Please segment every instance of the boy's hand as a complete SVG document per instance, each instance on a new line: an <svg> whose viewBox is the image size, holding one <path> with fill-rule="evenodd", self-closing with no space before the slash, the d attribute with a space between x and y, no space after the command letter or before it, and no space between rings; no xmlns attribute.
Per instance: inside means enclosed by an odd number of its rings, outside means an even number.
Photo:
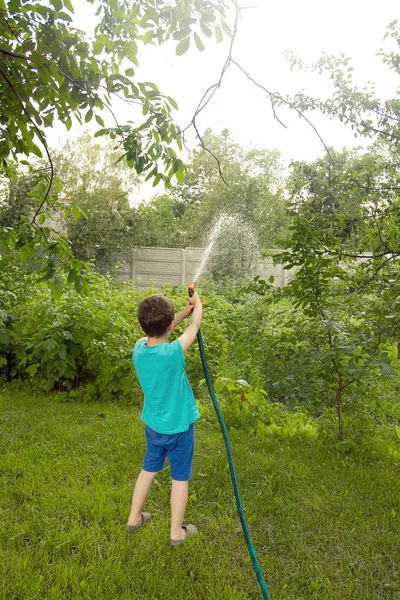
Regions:
<svg viewBox="0 0 400 600"><path fill-rule="evenodd" d="M195 293L190 297L189 298L189 302L192 306L194 308L197 304L201 304L201 300L197 292L193 292Z"/></svg>

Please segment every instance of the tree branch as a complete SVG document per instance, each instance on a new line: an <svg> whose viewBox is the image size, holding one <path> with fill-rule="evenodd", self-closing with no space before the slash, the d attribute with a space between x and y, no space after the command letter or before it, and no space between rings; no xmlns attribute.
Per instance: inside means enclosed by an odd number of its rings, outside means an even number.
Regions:
<svg viewBox="0 0 400 600"><path fill-rule="evenodd" d="M0 48L0 53L4 54L5 55L20 59L27 60L28 62L29 58L27 56L20 54L12 52L3 48Z"/></svg>
<svg viewBox="0 0 400 600"><path fill-rule="evenodd" d="M33 120L18 94L14 86L4 71L0 69L0 74L2 78L6 81L30 123L32 124L41 142L45 149L46 154L50 165L50 177L48 187L46 191L45 195L34 215L31 221L31 224L36 225L36 218L40 212L44 204L47 202L53 182L54 178L54 168L50 153L45 139L42 133Z"/></svg>
<svg viewBox="0 0 400 600"><path fill-rule="evenodd" d="M229 185L223 175L221 164L218 158L210 149L205 146L197 126L197 116L204 110L220 87L224 76L229 67L232 60L232 52L238 29L238 23L240 11L237 0L231 0L235 8L235 21L227 58L221 71L218 81L208 88L201 99L189 124L183 129L179 131L179 135L184 136L184 133L191 127L193 127L200 142L202 149L209 153L216 161L217 163L219 174L224 183L229 187Z"/></svg>
<svg viewBox="0 0 400 600"><path fill-rule="evenodd" d="M230 187L225 178L224 177L220 161L216 155L208 148L204 145L202 138L197 128L197 125L195 121L193 121L192 124L195 130L197 136L200 142L200 144L203 150L210 154L215 160L217 164L220 177L227 187Z"/></svg>
<svg viewBox="0 0 400 600"><path fill-rule="evenodd" d="M326 151L329 158L331 165L334 161L328 147L319 133L317 129L305 115L302 111L296 107L293 103L283 98L277 94L270 91L264 86L260 84L252 77L245 70L241 65L232 58L231 57L231 62L236 65L239 70L255 85L267 93L273 106L273 100L276 100L285 104L295 111L299 116L307 122L309 126L313 129ZM276 118L280 124L284 126L282 122L277 118L274 109L274 118Z"/></svg>

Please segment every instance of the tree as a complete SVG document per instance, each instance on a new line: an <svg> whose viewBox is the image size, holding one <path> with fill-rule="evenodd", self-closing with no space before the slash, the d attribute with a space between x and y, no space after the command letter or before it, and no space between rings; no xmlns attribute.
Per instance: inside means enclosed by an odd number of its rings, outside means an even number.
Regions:
<svg viewBox="0 0 400 600"><path fill-rule="evenodd" d="M44 257L55 250L62 260L71 257L70 247L62 238L49 242L50 228L45 225L45 208L56 201L49 193L53 189L54 171L52 157L46 141L46 128L51 127L56 118L70 129L73 116L80 122L95 119L101 128L96 135L109 135L116 140L120 153L137 172L154 178L155 184L162 180L169 186L172 176L183 177L183 163L177 156L173 143L181 144L179 131L172 121L171 113L176 104L174 100L163 95L154 83L137 81L134 68L138 63L138 42L160 44L171 38L177 40L176 52L183 55L192 41L202 49L201 37L212 35L211 24L217 39L221 39L223 29L229 33L225 20L226 6L224 0L189 0L183 4L174 0L143 0L133 3L128 0L100 0L96 13L98 20L93 41L89 41L72 24L72 0L50 0L48 5L38 2L27 3L22 0L0 0L0 162L6 173L10 167L10 159L29 164L31 155L46 156L49 166L34 192L40 202L31 222L37 228L22 227L10 237L2 236L2 245L8 251L16 251L23 246L27 251L41 244ZM142 110L143 122L120 124L112 111L112 98L114 94ZM46 274L52 278L58 288L60 282L54 260L46 265ZM115 127L105 127L103 117L104 110L113 116ZM133 65L125 69L127 60Z"/></svg>
<svg viewBox="0 0 400 600"><path fill-rule="evenodd" d="M287 203L284 193L283 166L278 151L243 147L233 140L229 131L225 130L218 135L207 129L203 137L203 143L212 153L206 151L201 147L193 151L186 165L187 173L184 184L170 191L180 202L181 219L179 228L187 233L188 245L208 246L210 233L214 228L218 229L218 238L214 246L212 261L214 274L218 277L226 275L240 276L253 270L258 263L260 249L273 248L284 231L288 222ZM218 165L214 157L218 157Z"/></svg>
<svg viewBox="0 0 400 600"><path fill-rule="evenodd" d="M292 66L330 77L332 84L332 92L328 98L313 97L303 92L294 95L290 100L291 105L298 111L304 113L318 111L351 127L356 137L371 139L371 148L362 158L358 165L354 164L350 170L351 178L340 183L342 189L347 194L355 194L362 199L363 208L361 218L373 224L368 243L375 247L371 260L379 262L384 255L387 259L392 254L391 260L397 259L399 247L396 238L392 234L390 244L388 238L382 235L383 229L389 229L383 224L392 222L400 208L398 201L400 188L398 175L399 159L398 146L400 138L400 102L398 98L386 99L379 98L374 84L370 81L361 88L354 83L353 69L350 58L343 55L338 57L325 55L309 67L298 57L291 55L290 60ZM400 32L397 19L389 25L385 37L395 44L393 51L379 50L378 55L389 68L400 76L400 57L398 49L400 42ZM325 202L329 195L336 194L335 183L336 171L340 172L342 168L337 160L337 155L329 155L329 175L325 188Z"/></svg>
<svg viewBox="0 0 400 600"><path fill-rule="evenodd" d="M113 254L134 244L135 212L129 205L128 196L138 185L138 176L123 162L117 162L118 156L111 140L96 142L86 131L82 136L65 144L53 152L54 169L62 188L59 197L64 209L48 210L55 235L66 235L76 259L81 260L96 259L97 266L107 264ZM0 224L9 227L14 227L22 217L30 221L38 206L38 200L30 196L32 176L18 172L10 181L8 192L4 194L3 202L0 211Z"/></svg>
<svg viewBox="0 0 400 600"><path fill-rule="evenodd" d="M38 205L30 195L32 187L32 177L26 174L20 173L15 173L7 178L6 177L0 207L0 226L10 228L14 227L17 223L23 219L30 221Z"/></svg>
<svg viewBox="0 0 400 600"><path fill-rule="evenodd" d="M135 171L129 168L125 161L120 161L120 155L114 143L110 138L95 139L87 129L83 134L72 140L67 141L52 151L55 174L62 187L62 191L59 195L63 201L74 195L79 189L90 193L96 190L117 187L133 198L137 192L141 181Z"/></svg>
<svg viewBox="0 0 400 600"><path fill-rule="evenodd" d="M327 75L330 79L332 84L332 91L326 99L310 96L303 92L299 92L289 99L293 108L304 113L317 111L350 126L356 137L362 137L386 142L396 146L400 138L400 102L398 98L386 99L379 98L374 82L367 83L361 88L354 83L354 69L351 63L351 58L342 54L338 56L324 55L312 65L308 65L300 58L292 54L288 58L292 68L298 68L323 76ZM400 75L399 47L400 37L399 21L395 20L389 24L384 39L389 39L393 44L393 51L378 50L378 54L386 66L396 74Z"/></svg>
<svg viewBox="0 0 400 600"><path fill-rule="evenodd" d="M304 161L292 162L288 185L292 210L296 213L320 223L320 227L325 233L325 239L328 246L333 239L341 242L346 249L362 253L369 249L370 242L368 233L369 227L365 221L367 216L372 214L382 202L378 193L381 180L387 176L387 161L376 146L367 151L359 149L337 151L331 148L329 153L309 164Z"/></svg>
<svg viewBox="0 0 400 600"><path fill-rule="evenodd" d="M187 246L187 239L185 231L181 229L180 210L181 204L174 198L166 194L164 195L155 197L148 202L142 202L138 207L136 211L135 245L140 246L176 247L181 248Z"/></svg>
<svg viewBox="0 0 400 600"><path fill-rule="evenodd" d="M70 0L51 0L48 7L39 2L29 4L19 0L0 0L2 45L0 52L0 77L2 81L2 110L4 114L0 150L3 165L7 166L6 158L10 155L17 157L21 154L42 154L34 139L46 147L44 130L52 125L56 116L69 129L72 115L81 123L83 110L85 123L95 117L102 127L103 120L99 113L109 106L113 95L118 95L142 107L145 121L137 126L129 125L116 127L100 133L110 133L119 138L128 162L139 172L153 168L158 176L155 161L160 157L173 173L177 166L174 154L168 151L168 145L179 136L171 120L171 108L175 107L175 102L161 94L155 84L135 82L135 70L131 67L120 72L123 60L127 59L137 66L138 42L160 44L172 37L179 40L176 53L181 54L189 48L190 41L199 37L197 30L201 28L208 34L207 23L215 23L218 13L222 19L225 13L225 2L209 0L181 3L159 0L155 8L153 0L142 0L133 4L126 0L101 0L96 14L99 18L93 41L89 42L72 24L73 7Z"/></svg>
<svg viewBox="0 0 400 600"><path fill-rule="evenodd" d="M82 136L73 141L69 141L54 152L54 164L57 177L63 186L60 198L66 208L68 218L64 217L64 227L76 258L82 260L95 259L98 268L105 267L112 259L113 255L134 244L135 226L135 211L130 207L129 200L130 193L137 191L138 177L124 162L118 160L118 155L111 140L102 140L102 143L94 141L89 132L85 132Z"/></svg>
<svg viewBox="0 0 400 600"><path fill-rule="evenodd" d="M373 86L367 84L362 90L354 85L350 58L325 56L310 68L321 75L328 74L333 82L333 91L328 99L320 99L300 93L287 101L299 113L319 111L349 125L357 136L369 138L372 146L362 152L336 151L327 149L327 155L311 164L296 163L291 167L290 190L294 213L285 252L275 257L288 268L295 267L296 271L292 282L281 291L274 292L266 282L256 279L252 288L265 296L267 302L279 302L286 297L300 314L300 325L281 341L273 340L275 352L281 354L279 363L293 368L275 384L284 394L293 395L294 389L300 399L334 406L337 412L339 440L344 440L343 411L351 409L353 404L362 402L364 410L376 409L378 400L372 398L372 405L368 405L368 382L372 383L383 374L396 373L389 359L389 346L398 340L400 317L398 300L400 275L399 257L400 197L398 142L400 138L400 104L397 98L390 100L379 99ZM380 52L385 63L400 75L399 55L397 51L388 53ZM400 34L394 21L389 28L389 36L398 43ZM305 334L313 352L303 356L301 340ZM301 60L292 56L292 65L307 68ZM287 353L288 336L294 357Z"/></svg>

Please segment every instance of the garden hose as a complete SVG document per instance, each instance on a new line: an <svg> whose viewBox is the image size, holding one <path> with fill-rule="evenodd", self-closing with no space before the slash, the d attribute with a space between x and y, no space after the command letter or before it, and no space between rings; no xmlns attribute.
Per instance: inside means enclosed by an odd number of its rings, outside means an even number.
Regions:
<svg viewBox="0 0 400 600"><path fill-rule="evenodd" d="M247 546L262 594L265 600L271 600L269 592L265 581L262 572L252 540L245 515L238 484L235 464L233 456L232 449L228 433L220 407L213 387L206 357L203 341L200 329L198 330L197 337L203 369L208 389L223 435L235 497L242 528L245 538ZM190 298L194 292L194 284L190 284L188 288Z"/></svg>

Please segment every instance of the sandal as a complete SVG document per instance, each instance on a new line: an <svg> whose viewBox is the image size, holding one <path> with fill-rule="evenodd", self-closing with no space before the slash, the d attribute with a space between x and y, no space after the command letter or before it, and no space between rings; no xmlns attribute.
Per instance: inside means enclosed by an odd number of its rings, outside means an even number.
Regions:
<svg viewBox="0 0 400 600"><path fill-rule="evenodd" d="M131 525L127 524L126 529L127 533L134 533L139 529L151 521L152 517L151 513L146 512L142 512L141 515L141 522L137 525Z"/></svg>
<svg viewBox="0 0 400 600"><path fill-rule="evenodd" d="M184 526L181 527L186 531L186 536L182 539L176 540L170 539L170 546L173 547L179 546L184 544L186 538L190 537L198 533L198 532L197 528L192 524L188 524L190 525Z"/></svg>

